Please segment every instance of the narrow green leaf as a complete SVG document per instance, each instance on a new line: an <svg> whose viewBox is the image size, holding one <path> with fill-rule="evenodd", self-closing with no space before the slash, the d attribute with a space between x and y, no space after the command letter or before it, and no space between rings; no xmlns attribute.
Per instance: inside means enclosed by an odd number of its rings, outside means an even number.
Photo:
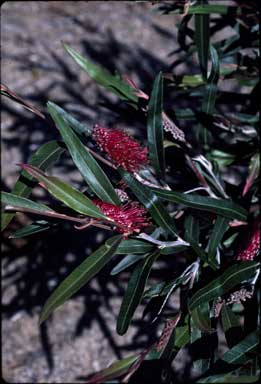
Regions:
<svg viewBox="0 0 261 384"><path fill-rule="evenodd" d="M157 76L154 82L152 91L148 107L148 113L147 132L148 140L149 156L152 164L158 177L164 179L165 171L165 154L163 144L163 131L162 120L163 88L162 73L160 72Z"/></svg>
<svg viewBox="0 0 261 384"><path fill-rule="evenodd" d="M108 178L94 158L88 152L77 136L73 131L70 126L63 117L58 111L55 104L51 102L48 102L48 110L52 117L64 140L67 146L71 156L75 164L79 170L85 180L94 193L102 200L117 205L121 203L113 187Z"/></svg>
<svg viewBox="0 0 261 384"><path fill-rule="evenodd" d="M198 245L198 242L193 239L187 231L186 232L186 239L190 244L195 253L197 254L202 261L208 263L213 270L215 270L217 269L217 265L212 260L208 260L207 258L207 254L206 253L201 246Z"/></svg>
<svg viewBox="0 0 261 384"><path fill-rule="evenodd" d="M164 229L169 233L176 236L177 230L175 226L174 221L169 215L167 211L163 205L158 199L155 193L152 192L152 190L143 185L135 179L132 175L125 171L121 170L120 169L120 173L123 179L126 183L132 190L141 203L146 207L157 224Z"/></svg>
<svg viewBox="0 0 261 384"><path fill-rule="evenodd" d="M240 15L242 12L240 8L238 7L214 4L204 4L204 3L200 5L193 5L188 8L188 13L189 15L196 14L194 15L200 14L198 15L212 14L216 14L225 15L229 14L234 15ZM184 13L183 8L182 10L178 9L178 10L171 11L170 14Z"/></svg>
<svg viewBox="0 0 261 384"><path fill-rule="evenodd" d="M82 287L106 265L114 254L121 240L121 235L117 235L110 238L75 269L55 290L49 298L45 304L42 311L39 322L41 323L47 319L51 313L59 307Z"/></svg>
<svg viewBox="0 0 261 384"><path fill-rule="evenodd" d="M52 104L54 108L70 126L75 132L81 135L83 134L87 136L90 136L92 133L92 127L88 127L88 126L78 121L77 119L67 112L62 108L56 104L52 103Z"/></svg>
<svg viewBox="0 0 261 384"><path fill-rule="evenodd" d="M231 219L246 220L247 216L247 211L239 205L232 202L228 200L222 199L216 199L208 197L204 197L199 195L194 194L190 194L190 195L172 191L162 190L155 188L151 188L151 189L155 195L164 200L165 200L185 205L185 206L197 209L208 211L227 217Z"/></svg>
<svg viewBox="0 0 261 384"><path fill-rule="evenodd" d="M217 163L219 168L225 167L231 165L234 161L236 157L236 156L226 152L218 150L214 150L209 153L209 157L211 161L213 161Z"/></svg>
<svg viewBox="0 0 261 384"><path fill-rule="evenodd" d="M118 334L122 335L127 332L129 325L134 313L142 298L143 293L147 280L149 274L153 263L159 255L159 251L157 250L143 260L141 260L134 270L132 274L126 291L122 302L119 314L117 320L117 330Z"/></svg>
<svg viewBox="0 0 261 384"><path fill-rule="evenodd" d="M229 219L219 216L218 216L214 225L212 233L209 240L208 253L208 258L209 262L211 261L214 263L219 264L219 263L216 256L218 248L223 237L223 236L229 227L228 222L229 224Z"/></svg>
<svg viewBox="0 0 261 384"><path fill-rule="evenodd" d="M227 305L223 305L221 311L221 319L223 331L224 331L228 347L231 348L236 344L237 344L239 337L241 338L242 334L242 328L239 320L233 312L231 308Z"/></svg>
<svg viewBox="0 0 261 384"><path fill-rule="evenodd" d="M188 246L186 245L178 245L176 246L168 246L161 249L161 253L162 255L166 255L180 253L184 251L188 250Z"/></svg>
<svg viewBox="0 0 261 384"><path fill-rule="evenodd" d="M45 171L51 166L58 161L60 157L65 150L61 143L57 141L50 141L41 146L32 156L29 161L29 164L39 167L41 170ZM24 170L19 177L12 190L12 194L23 197L29 197L32 189L36 184L32 177L28 175ZM3 213L1 220L1 232L5 229L11 221L15 215L15 213Z"/></svg>
<svg viewBox="0 0 261 384"><path fill-rule="evenodd" d="M234 364L243 364L247 360L250 358L246 355L250 352L251 352L257 348L260 342L260 336L258 332L259 331L254 331L245 337L244 339L229 350L222 356L221 360L227 362L225 363Z"/></svg>
<svg viewBox="0 0 261 384"><path fill-rule="evenodd" d="M250 161L249 168L249 174L246 181L243 191L242 195L244 196L248 191L251 187L255 180L260 174L260 153L255 153L257 154L253 155Z"/></svg>
<svg viewBox="0 0 261 384"><path fill-rule="evenodd" d="M35 221L35 222L20 229L11 234L9 237L10 238L14 239L26 237L34 234L48 230L52 225L46 221L42 220L38 221Z"/></svg>
<svg viewBox="0 0 261 384"><path fill-rule="evenodd" d="M146 255L140 254L142 255L129 254L120 261L113 269L110 274L113 275L115 275L121 272L138 261L146 257Z"/></svg>
<svg viewBox="0 0 261 384"><path fill-rule="evenodd" d="M211 326L210 314L209 303L205 302L195 308L191 311L191 315L194 323L195 325L200 331L205 332L213 332L213 328Z"/></svg>
<svg viewBox="0 0 261 384"><path fill-rule="evenodd" d="M209 307L208 303L204 303L199 310L195 309L191 311L190 326L190 344L197 343L202 343L203 337L206 341L212 330L210 326L209 311ZM202 356L207 355L207 353L203 353L202 348L195 357L193 361L193 367L202 374L209 369L211 359L210 355L214 352L214 348L211 352L211 354L208 354L208 358ZM209 350L208 346L204 347Z"/></svg>
<svg viewBox="0 0 261 384"><path fill-rule="evenodd" d="M191 341L190 340L190 339L189 318L187 314L186 316L183 323L178 323L180 324L176 327L175 334L175 339L174 343L170 360L172 361L180 350L182 348Z"/></svg>
<svg viewBox="0 0 261 384"><path fill-rule="evenodd" d="M97 65L96 65L89 60L80 55L80 54L66 44L64 44L64 48L82 69L94 80L100 85L104 87L118 96L122 99L130 102L135 104L138 102L138 98L135 92L135 89L131 87L128 83L121 79L120 77L112 75L106 70Z"/></svg>
<svg viewBox="0 0 261 384"><path fill-rule="evenodd" d="M188 234L188 237L193 239L194 241L198 243L199 241L199 223L198 219L191 215L187 215L189 216L186 216L184 224L185 230L185 240L187 239L186 237Z"/></svg>
<svg viewBox="0 0 261 384"><path fill-rule="evenodd" d="M165 282L161 282L154 285L144 292L143 298L150 298L168 295L168 293L178 286L178 285L182 283L184 279L183 275L182 277L179 277L167 283Z"/></svg>
<svg viewBox="0 0 261 384"><path fill-rule="evenodd" d="M244 283L251 279L256 275L257 271L261 264L257 262L244 261L236 264L226 269L224 273L196 292L191 298L189 302L190 311L195 308L202 303L207 302L225 294L236 286Z"/></svg>
<svg viewBox="0 0 261 384"><path fill-rule="evenodd" d="M195 39L198 53L199 61L203 77L207 79L208 68L208 64L209 42L209 37L210 33L209 26L210 19L209 14L198 13L196 14L195 15ZM201 0L199 2L201 6L203 2L202 0Z"/></svg>
<svg viewBox="0 0 261 384"><path fill-rule="evenodd" d="M131 239L126 239L128 240L123 240L117 249L117 254L125 254L134 253L132 254L143 253L141 254L151 251L154 247L155 246L147 242L141 240Z"/></svg>
<svg viewBox="0 0 261 384"><path fill-rule="evenodd" d="M189 341L189 328L188 323L185 319L185 325L181 326L178 326L177 329L175 343L175 347L178 347L179 349L186 345Z"/></svg>
<svg viewBox="0 0 261 384"><path fill-rule="evenodd" d="M68 184L53 176L48 176L37 168L29 165L23 165L23 168L30 174L40 181L43 186L56 198L75 211L85 215L97 218L106 219L106 217L94 203L82 193L72 187Z"/></svg>
<svg viewBox="0 0 261 384"><path fill-rule="evenodd" d="M210 74L207 79L207 83L204 95L202 102L202 112L208 115L212 115L215 110L215 105L218 88L217 86L219 78L219 71L220 73L219 64L219 59L218 54L215 48L210 44L210 51L211 65L212 65ZM202 127L203 129L203 141L206 146L208 146L209 139L211 136L210 130L209 132L206 127Z"/></svg>
<svg viewBox="0 0 261 384"><path fill-rule="evenodd" d="M119 377L127 373L129 369L138 358L140 356L138 355L134 356L131 356L113 363L108 367L92 375L87 378L89 384L92 384L99 383L114 379Z"/></svg>
<svg viewBox="0 0 261 384"><path fill-rule="evenodd" d="M210 46L210 53L211 63L212 65L210 74L207 80L207 84L206 88L205 95L202 102L202 111L208 115L212 115L214 112L215 103L217 91L217 85L219 78L219 59L218 54L215 48L211 45Z"/></svg>
<svg viewBox="0 0 261 384"><path fill-rule="evenodd" d="M19 207L32 209L40 212L47 211L54 211L51 208L43 204L37 203L26 198L17 196L14 194L5 192L1 192L1 203Z"/></svg>
<svg viewBox="0 0 261 384"><path fill-rule="evenodd" d="M235 374L231 373L221 373L223 374L209 376L198 380L196 383L202 384L205 383L223 383L228 384L226 383L233 384L237 384L244 383L248 384L253 383L257 383L261 376L257 375L238 375L236 372Z"/></svg>

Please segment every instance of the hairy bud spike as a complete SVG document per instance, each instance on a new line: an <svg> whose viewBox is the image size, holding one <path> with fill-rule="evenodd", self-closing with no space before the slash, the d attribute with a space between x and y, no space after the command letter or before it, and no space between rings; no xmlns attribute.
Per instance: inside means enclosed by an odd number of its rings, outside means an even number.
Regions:
<svg viewBox="0 0 261 384"><path fill-rule="evenodd" d="M146 217L147 211L136 202L127 203L120 207L106 202L101 201L96 199L97 200L93 200L94 204L109 218L114 221L115 225L117 226L117 230L121 233L123 233L125 237L133 233L138 233L144 228L150 225L150 219Z"/></svg>
<svg viewBox="0 0 261 384"><path fill-rule="evenodd" d="M120 166L129 172L133 173L138 171L144 166L148 164L148 152L146 148L142 148L138 142L124 132L117 129L113 129L102 127L98 125L94 125L94 131L93 136L102 151L106 152L109 158L116 166Z"/></svg>

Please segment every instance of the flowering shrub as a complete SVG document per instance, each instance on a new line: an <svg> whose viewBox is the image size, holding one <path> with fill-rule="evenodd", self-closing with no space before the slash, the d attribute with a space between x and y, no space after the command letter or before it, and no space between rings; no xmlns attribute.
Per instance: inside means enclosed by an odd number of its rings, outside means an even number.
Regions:
<svg viewBox="0 0 261 384"><path fill-rule="evenodd" d="M169 15L182 14L178 38L184 61L196 52L200 73L180 76L161 72L156 76L149 96L127 76L115 76L83 57L71 47L65 45L65 50L93 80L115 94L133 110L139 110L147 120L147 139L140 143L126 131L96 125L88 127L53 102L48 102L47 108L64 142L52 141L41 146L27 164L21 164L22 173L11 193L2 192L2 200L6 211L2 216L2 229L6 228L17 211L43 218L12 234L14 238L32 235L40 230L51 230L53 220L74 222L73 230L87 230L92 226L108 231L112 236L71 273L54 291L42 309L40 323L44 321L58 308L104 267L115 254L123 255L119 264L112 270L113 275L130 268L131 272L118 316L116 328L120 335L125 334L141 301L146 303L145 313L153 307L150 320L165 323L160 336L141 353L118 362L88 378L89 384L109 380L133 380L146 361L162 361L161 382L172 382L168 369L179 351L187 346L197 349L194 365L197 370L197 382L245 382L247 376L254 383L260 373L256 351L259 342L260 316L256 310L260 304L259 264L260 226L258 199L258 185L259 161L257 128L258 114L253 103L258 87L257 75L258 55L249 57L242 47L256 52L258 28L254 3L238 1L234 6L199 1L191 2L187 0L156 3L159 11ZM49 176L46 172L67 150L89 188L88 193L83 193L56 176ZM172 279L147 285L151 270L159 258L172 256L185 259L184 271L171 271ZM249 90L247 105L241 104L232 112L226 107L225 94L220 85L231 78ZM59 211L29 199L32 188L38 183L61 203ZM187 106L181 109L168 110L163 94L169 84L180 98L184 98ZM211 42L212 34L228 23L227 15L232 15L232 23L238 33L230 38ZM43 119L43 114L22 100L13 92L3 85L3 94L22 104ZM170 312L166 310L171 295L179 295L180 307ZM226 340L227 351L219 356L218 348L220 333ZM244 172L240 183L230 183L234 173L239 171L244 166ZM252 324L249 328L246 319L250 315L245 308L254 308ZM103 169L103 165L109 166L115 178L111 181ZM180 154L181 164L172 162L176 154ZM173 171L173 167L184 170L181 177ZM245 145L243 155L239 154L240 143ZM68 215L65 206L75 212L73 216ZM206 351L195 347L201 342Z"/></svg>

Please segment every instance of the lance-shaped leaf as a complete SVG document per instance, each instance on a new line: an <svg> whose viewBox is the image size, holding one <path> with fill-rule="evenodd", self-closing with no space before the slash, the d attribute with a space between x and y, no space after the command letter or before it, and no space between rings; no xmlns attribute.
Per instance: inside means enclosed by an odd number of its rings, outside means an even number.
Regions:
<svg viewBox="0 0 261 384"><path fill-rule="evenodd" d="M207 83L205 93L202 102L202 112L208 115L212 115L214 113L217 91L218 90L217 86L219 78L219 59L218 54L215 48L210 44L210 53L211 61L212 65L210 74L207 79ZM203 127L203 136L204 144L208 145L208 139L211 135L210 131L208 131L206 127ZM208 17L205 15L201 15L201 17ZM200 17L199 15L195 17Z"/></svg>
<svg viewBox="0 0 261 384"><path fill-rule="evenodd" d="M209 304L206 302L198 306L191 311L191 314L194 324L200 331L205 332L211 332L215 330L211 327L210 314Z"/></svg>
<svg viewBox="0 0 261 384"><path fill-rule="evenodd" d="M41 323L47 319L51 313L55 310L60 306L74 294L83 286L94 276L109 262L110 258L114 255L119 244L121 240L121 235L117 235L110 238L75 269L56 289L49 298L45 304L42 311L39 322Z"/></svg>
<svg viewBox="0 0 261 384"><path fill-rule="evenodd" d="M155 171L159 178L164 178L165 170L165 153L163 145L163 137L162 114L162 98L163 90L162 73L160 72L157 76L154 82L152 92L150 98L148 109L147 133L148 139L149 156L151 161L152 166L154 167Z"/></svg>
<svg viewBox="0 0 261 384"><path fill-rule="evenodd" d="M225 363L234 364L242 364L248 360L249 360L249 356L247 354L257 349L258 346L260 342L260 336L258 332L259 331L254 331L245 337L244 339L229 350L222 356L221 360L227 362Z"/></svg>
<svg viewBox="0 0 261 384"><path fill-rule="evenodd" d="M37 203L26 198L17 196L14 194L5 192L1 192L1 203L22 208L28 208L37 211L41 212L50 211L55 212L51 208L43 204Z"/></svg>
<svg viewBox="0 0 261 384"><path fill-rule="evenodd" d="M216 258L218 248L223 237L223 236L229 227L228 222L229 224L229 219L219 216L218 216L214 226L213 229L212 233L209 240L208 253L208 258L209 262L213 262L214 263L219 264L219 260L217 260L217 256Z"/></svg>
<svg viewBox="0 0 261 384"><path fill-rule="evenodd" d="M61 201L66 205L77 212L89 216L102 219L107 219L106 217L94 203L82 193L72 187L68 184L62 181L58 178L53 176L49 176L44 173L37 168L27 164L23 164L22 167L25 170L39 181L43 187L47 189L55 198Z"/></svg>
<svg viewBox="0 0 261 384"><path fill-rule="evenodd" d="M118 76L115 76L109 73L108 71L93 63L89 60L80 55L80 54L66 44L64 44L64 48L82 69L94 80L100 85L104 87L118 96L122 99L130 102L135 105L138 101L138 98L136 94L135 89L131 87L128 83L123 80Z"/></svg>
<svg viewBox="0 0 261 384"><path fill-rule="evenodd" d="M48 223L48 222L43 220L39 220L20 229L11 234L9 237L14 239L26 237L37 233L45 231L55 225Z"/></svg>
<svg viewBox="0 0 261 384"><path fill-rule="evenodd" d="M242 11L239 7L230 6L218 4L206 4L204 3L200 5L193 5L188 8L188 15L197 14L216 14L225 15L229 14L234 15L239 15L243 12ZM169 13L173 14L184 13L184 10L177 9L177 10L172 11Z"/></svg>
<svg viewBox="0 0 261 384"><path fill-rule="evenodd" d="M68 123L58 111L52 102L48 102L48 109L67 146L71 156L75 164L93 192L102 200L114 204L119 205L120 201L113 187L105 173L90 153L86 149L78 137L73 131Z"/></svg>
<svg viewBox="0 0 261 384"><path fill-rule="evenodd" d="M62 108L56 104L54 103L52 103L53 108L57 111L57 113L61 115L65 121L69 124L74 131L79 134L82 135L90 136L92 133L92 127L87 126L84 124L78 121L77 119L67 112Z"/></svg>
<svg viewBox="0 0 261 384"><path fill-rule="evenodd" d="M197 346L197 354L193 361L193 366L196 370L202 374L209 368L212 354L214 353L215 349L214 344L213 346L209 339L213 336L213 332L211 335L210 321L205 318L204 320L202 311L196 312L196 308L191 314L193 314L190 319L190 343L193 347ZM206 307L205 309L210 309Z"/></svg>
<svg viewBox="0 0 261 384"><path fill-rule="evenodd" d="M187 215L189 216L186 216L184 224L185 230L185 239L187 239L187 235L190 239L191 238L196 242L198 243L199 241L199 219L191 215Z"/></svg>
<svg viewBox="0 0 261 384"><path fill-rule="evenodd" d="M126 239L128 240L123 240L117 249L117 254L127 254L131 253L135 254L140 253L145 253L151 251L154 247L155 246L147 242L141 240L131 239Z"/></svg>
<svg viewBox="0 0 261 384"><path fill-rule="evenodd" d="M45 171L51 166L58 161L61 155L65 150L61 143L57 141L50 141L41 146L38 150L34 153L29 161L29 164L39 167L41 170ZM19 177L12 190L12 194L23 197L29 197L32 189L36 184L32 177L28 175L24 170ZM3 213L1 220L1 230L3 231L8 225L11 221L15 215L15 213Z"/></svg>
<svg viewBox="0 0 261 384"><path fill-rule="evenodd" d="M180 253L187 250L188 249L188 245L178 245L174 246L167 246L161 249L161 253L162 255L166 255Z"/></svg>
<svg viewBox="0 0 261 384"><path fill-rule="evenodd" d="M221 311L221 317L222 327L225 334L226 340L229 348L231 348L236 344L237 344L242 336L242 328L239 320L233 312L231 308L227 305L223 305Z"/></svg>
<svg viewBox="0 0 261 384"><path fill-rule="evenodd" d="M120 169L120 173L126 183L131 189L136 196L142 204L146 207L157 224L164 229L169 233L176 236L177 232L174 222L163 205L158 199L155 193L154 193L148 188L139 182L129 173Z"/></svg>
<svg viewBox="0 0 261 384"><path fill-rule="evenodd" d="M91 384L99 383L114 379L119 377L127 373L134 363L139 357L139 355L135 356L131 356L113 363L108 367L102 370L101 371L87 377L88 383Z"/></svg>
<svg viewBox="0 0 261 384"><path fill-rule="evenodd" d="M233 384L244 384L242 383L248 384L253 383L257 383L261 376L257 375L251 375L251 377L248 373L247 375L243 374L242 375L237 373L235 369L229 373L224 373L216 375L213 375L201 378L196 383L202 384L205 383L221 383L228 384L226 383Z"/></svg>
<svg viewBox="0 0 261 384"><path fill-rule="evenodd" d="M146 255L140 254L137 255L133 254L129 254L120 261L113 269L110 274L113 275L115 275L126 269L130 266L134 264L138 261L146 257Z"/></svg>
<svg viewBox="0 0 261 384"><path fill-rule="evenodd" d="M225 294L231 290L236 286L248 281L254 278L258 272L261 263L255 262L244 261L236 264L226 269L224 273L216 278L208 284L203 287L196 292L191 298L189 302L190 311L195 308L202 303L208 302L216 298Z"/></svg>
<svg viewBox="0 0 261 384"><path fill-rule="evenodd" d="M208 64L209 42L209 14L202 14L199 13L195 14L195 38L198 54L199 61L203 77L207 79L208 68ZM199 5L203 5L203 0L199 0Z"/></svg>
<svg viewBox="0 0 261 384"><path fill-rule="evenodd" d="M215 104L217 89L217 85L219 78L219 58L216 50L211 44L210 46L210 54L212 66L210 74L207 80L207 85L205 95L203 99L202 106L202 111L209 115L214 113L214 108Z"/></svg>
<svg viewBox="0 0 261 384"><path fill-rule="evenodd" d="M182 348L187 344L189 343L190 339L190 338L189 318L187 314L183 322L179 322L179 323L175 330L175 341L174 341L170 360L173 360L181 348Z"/></svg>
<svg viewBox="0 0 261 384"><path fill-rule="evenodd" d="M143 298L151 298L161 296L165 296L169 294L169 292L172 292L177 286L183 282L184 278L185 277L181 276L167 283L163 282L158 283L154 285L144 292Z"/></svg>
<svg viewBox="0 0 261 384"><path fill-rule="evenodd" d="M152 267L153 263L159 255L159 251L157 250L148 256L137 265L132 274L126 291L122 302L119 314L117 320L117 332L121 335L127 332L129 325L134 313L142 298L143 293L147 280L149 274Z"/></svg>
<svg viewBox="0 0 261 384"><path fill-rule="evenodd" d="M247 178L243 191L243 196L246 194L251 187L257 177L258 177L260 169L260 155L261 154L257 153L251 159L249 167L249 175Z"/></svg>
<svg viewBox="0 0 261 384"><path fill-rule="evenodd" d="M155 188L151 188L151 189L155 195L162 199L184 205L185 206L205 211L209 211L231 219L246 220L247 215L247 211L243 208L237 204L236 204L231 201L223 199L216 199L202 196L194 194L184 194L177 192L164 190Z"/></svg>
<svg viewBox="0 0 261 384"><path fill-rule="evenodd" d="M206 253L201 246L199 246L197 242L191 237L190 236L188 232L186 230L186 239L190 244L195 253L196 253L203 262L207 262L213 270L215 270L217 269L217 265L212 260L208 260L207 258L207 254Z"/></svg>

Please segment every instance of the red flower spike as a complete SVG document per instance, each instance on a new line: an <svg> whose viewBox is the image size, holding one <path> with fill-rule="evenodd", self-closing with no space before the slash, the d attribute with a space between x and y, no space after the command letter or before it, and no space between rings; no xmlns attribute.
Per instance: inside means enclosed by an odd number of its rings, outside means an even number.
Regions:
<svg viewBox="0 0 261 384"><path fill-rule="evenodd" d="M236 260L239 261L253 261L256 256L260 250L260 223L259 221L255 221L255 223L250 227L252 227L243 241L243 243L240 247L236 256Z"/></svg>
<svg viewBox="0 0 261 384"><path fill-rule="evenodd" d="M150 225L150 219L146 217L146 210L137 203L135 202L127 203L120 207L106 202L101 201L96 199L97 200L93 200L94 204L109 218L114 221L115 225L117 226L117 230L121 233L123 233L125 237L133 233L138 233L144 228Z"/></svg>
<svg viewBox="0 0 261 384"><path fill-rule="evenodd" d="M109 158L116 166L120 166L129 172L133 173L138 171L144 166L148 164L148 151L146 148L142 148L139 143L124 132L116 129L112 129L99 126L100 125L94 125L94 132L93 136L102 151L106 152Z"/></svg>

